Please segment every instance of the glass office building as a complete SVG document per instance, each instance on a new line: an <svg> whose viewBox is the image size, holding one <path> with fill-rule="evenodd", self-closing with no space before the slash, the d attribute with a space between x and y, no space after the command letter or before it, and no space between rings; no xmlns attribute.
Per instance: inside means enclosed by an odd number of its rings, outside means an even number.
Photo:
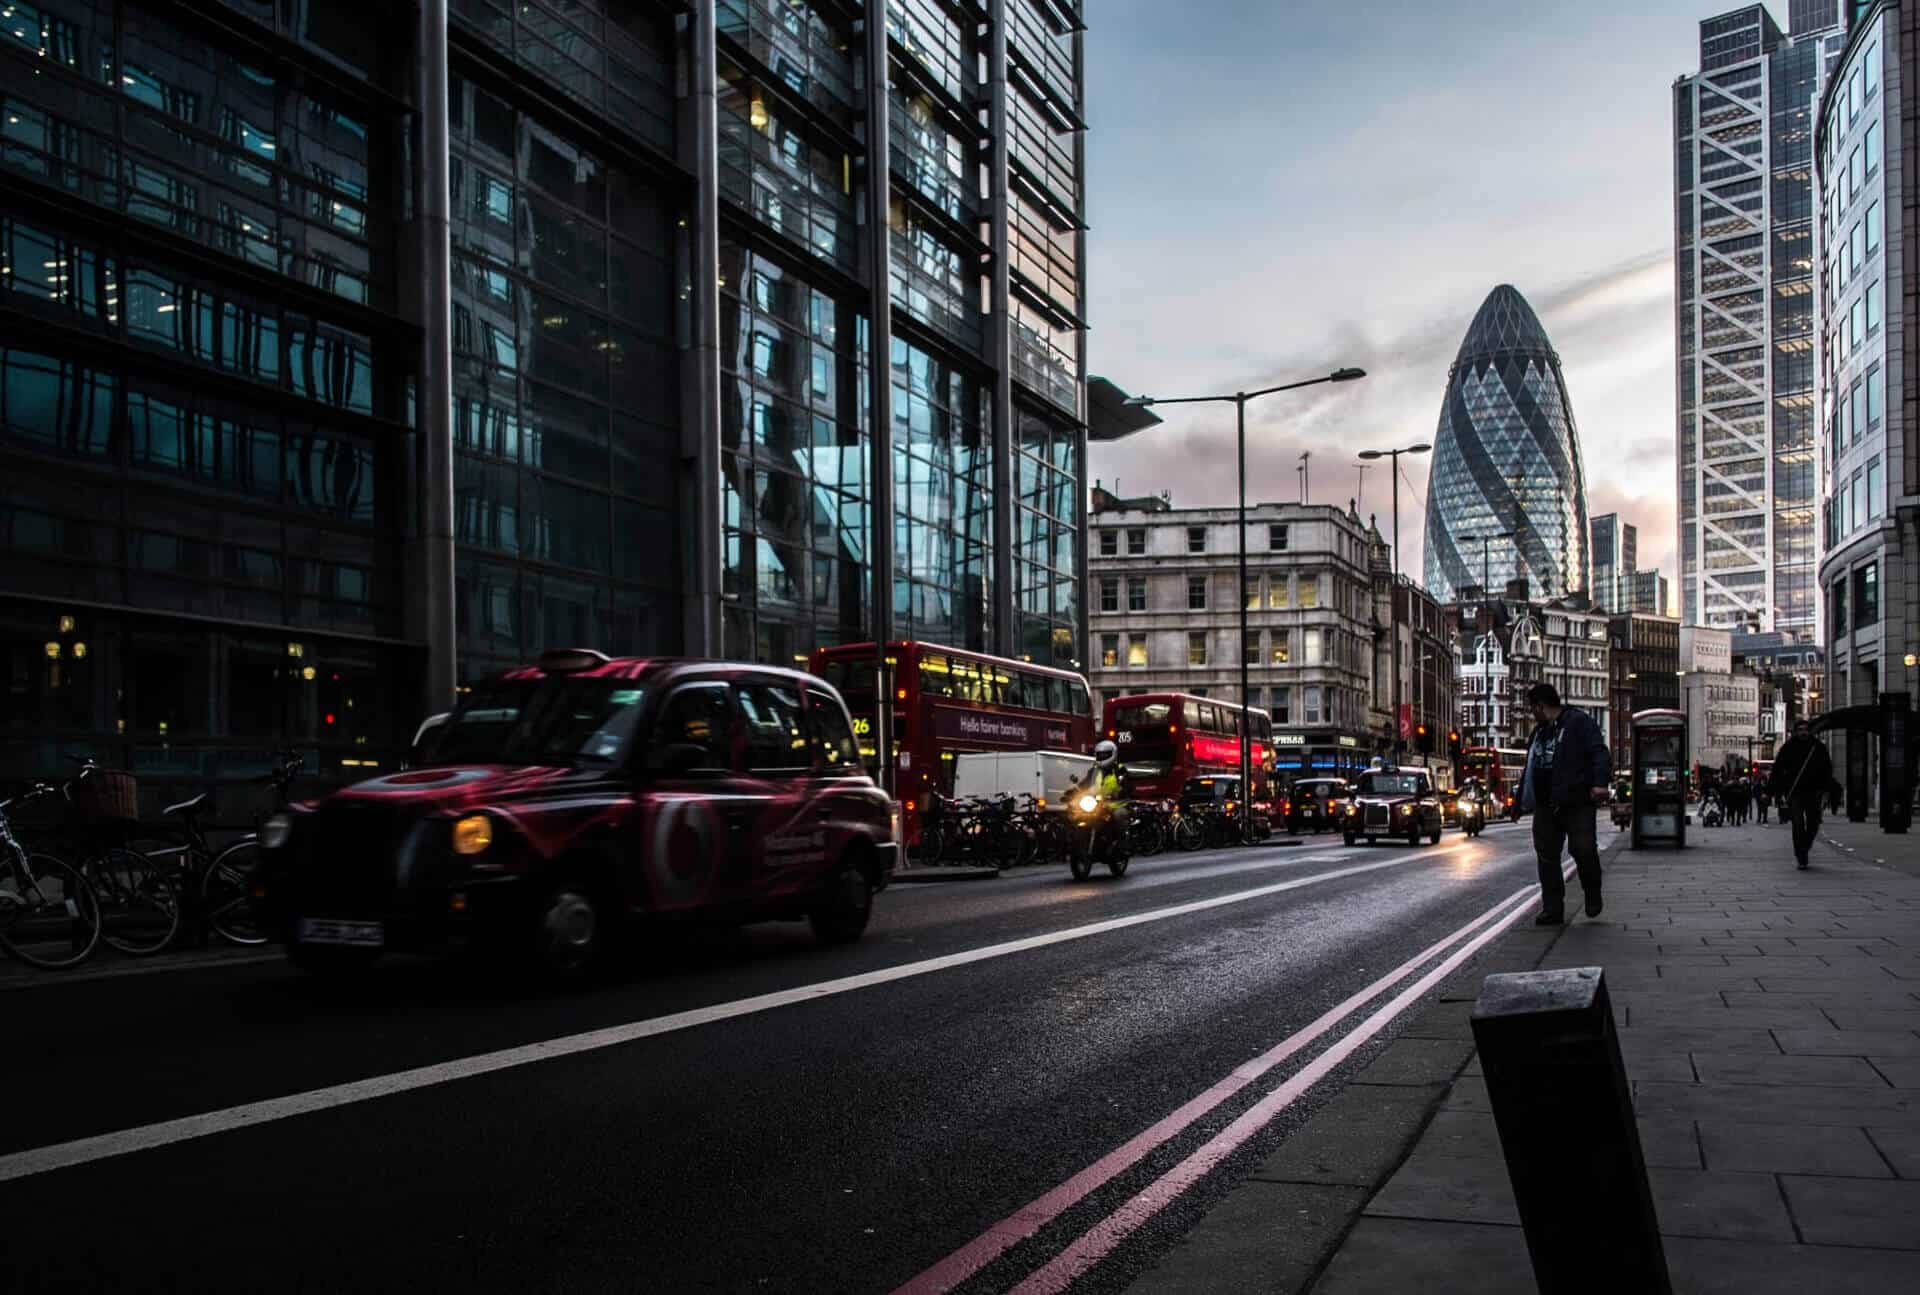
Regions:
<svg viewBox="0 0 1920 1295"><path fill-rule="evenodd" d="M283 745L311 751L328 777L391 766L417 722L479 676L556 644L791 662L814 646L892 633L1070 665L1083 657L1084 241L1081 4L1064 0L815 0L460 0L387 10L299 0L0 0L0 568L0 778L59 770L61 750L88 750L163 787L247 774Z"/></svg>
<svg viewBox="0 0 1920 1295"><path fill-rule="evenodd" d="M1535 313L1516 288L1496 286L1476 314L1452 366L1438 424L1426 524L1425 586L1440 603L1458 603L1468 587L1503 592L1511 580L1526 580L1530 596L1543 601L1588 589L1590 565L1585 481L1578 436L1559 361Z"/></svg>

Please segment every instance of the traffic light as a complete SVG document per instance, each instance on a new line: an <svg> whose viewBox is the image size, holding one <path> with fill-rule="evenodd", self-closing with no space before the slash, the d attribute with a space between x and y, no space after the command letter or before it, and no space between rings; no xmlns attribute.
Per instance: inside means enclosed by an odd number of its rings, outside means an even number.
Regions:
<svg viewBox="0 0 1920 1295"><path fill-rule="evenodd" d="M1418 724L1415 731L1416 749L1420 754L1431 755L1433 748L1431 733L1427 725Z"/></svg>
<svg viewBox="0 0 1920 1295"><path fill-rule="evenodd" d="M1455 729L1448 732L1448 756L1456 765L1460 763L1463 755L1462 737L1459 731Z"/></svg>

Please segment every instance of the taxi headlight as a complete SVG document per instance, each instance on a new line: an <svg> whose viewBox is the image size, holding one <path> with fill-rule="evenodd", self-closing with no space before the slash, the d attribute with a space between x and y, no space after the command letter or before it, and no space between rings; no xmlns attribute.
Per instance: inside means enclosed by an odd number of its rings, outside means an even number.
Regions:
<svg viewBox="0 0 1920 1295"><path fill-rule="evenodd" d="M275 850L283 847L291 834L292 819L285 813L276 813L267 819L262 826L260 834L260 844L264 849Z"/></svg>
<svg viewBox="0 0 1920 1295"><path fill-rule="evenodd" d="M1410 804L1401 804L1398 811L1401 815L1410 815L1413 811L1413 806Z"/></svg>
<svg viewBox="0 0 1920 1295"><path fill-rule="evenodd" d="M474 814L462 818L453 823L452 844L454 853L465 856L477 855L488 849L494 840L491 821L485 814Z"/></svg>
<svg viewBox="0 0 1920 1295"><path fill-rule="evenodd" d="M1098 798L1092 795L1085 795L1078 801L1078 807L1082 812L1091 813L1098 807Z"/></svg>

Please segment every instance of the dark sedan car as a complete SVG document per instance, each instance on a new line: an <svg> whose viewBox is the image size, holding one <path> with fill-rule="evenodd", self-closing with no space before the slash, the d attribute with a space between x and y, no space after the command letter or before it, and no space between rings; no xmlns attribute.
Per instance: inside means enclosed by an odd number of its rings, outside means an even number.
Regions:
<svg viewBox="0 0 1920 1295"><path fill-rule="evenodd" d="M1291 794L1286 826L1292 832L1336 830L1340 827L1342 810L1351 790L1348 780L1335 777L1300 780L1295 783Z"/></svg>

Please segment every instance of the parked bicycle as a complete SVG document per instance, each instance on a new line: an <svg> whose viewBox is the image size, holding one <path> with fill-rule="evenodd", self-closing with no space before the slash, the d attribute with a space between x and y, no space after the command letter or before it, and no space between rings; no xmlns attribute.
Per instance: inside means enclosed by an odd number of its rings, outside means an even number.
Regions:
<svg viewBox="0 0 1920 1295"><path fill-rule="evenodd" d="M253 873L259 862L259 828L216 852L209 843L198 817L203 812L210 812L210 793L203 793L162 810L163 816L178 820L183 844L144 851L148 859L173 868L177 882L192 900L191 914L222 939L236 945L258 945L267 942L267 934L254 912L251 891ZM274 788L274 813L287 809L290 787L304 764L303 758L290 751L277 752L274 769L253 782Z"/></svg>
<svg viewBox="0 0 1920 1295"><path fill-rule="evenodd" d="M58 789L46 784L35 784L24 796L0 802L0 949L29 965L45 969L67 969L91 957L101 939L102 927L98 896L77 868L49 854L28 851L14 834L8 809L58 796Z"/></svg>
<svg viewBox="0 0 1920 1295"><path fill-rule="evenodd" d="M100 767L90 756L68 755L80 767L76 777L61 788L70 806L65 833L80 861L76 867L95 892L98 901L102 939L115 950L135 957L158 953L172 942L181 924L183 890L172 869L125 845L128 831L137 820L137 784L132 774Z"/></svg>

